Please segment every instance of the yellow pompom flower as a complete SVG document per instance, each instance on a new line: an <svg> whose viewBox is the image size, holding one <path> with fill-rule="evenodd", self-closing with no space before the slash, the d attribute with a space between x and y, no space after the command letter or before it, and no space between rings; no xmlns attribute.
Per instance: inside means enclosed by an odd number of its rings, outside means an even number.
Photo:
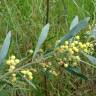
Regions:
<svg viewBox="0 0 96 96"><path fill-rule="evenodd" d="M8 71L11 72L16 68L16 64L17 64L21 61L19 59L15 59L17 58L13 55L11 56L10 56L8 60L6 62L7 65L8 63L9 67Z"/></svg>
<svg viewBox="0 0 96 96"><path fill-rule="evenodd" d="M14 60L16 58L13 54L10 58L10 59Z"/></svg>
<svg viewBox="0 0 96 96"><path fill-rule="evenodd" d="M65 41L65 45L68 45L69 44L68 41Z"/></svg>
<svg viewBox="0 0 96 96"><path fill-rule="evenodd" d="M56 73L57 72L53 70L53 72L51 69L50 73L51 73L55 76L59 75Z"/></svg>
<svg viewBox="0 0 96 96"><path fill-rule="evenodd" d="M68 45L65 45L64 48L67 49L68 49Z"/></svg>
<svg viewBox="0 0 96 96"><path fill-rule="evenodd" d="M68 66L67 62L65 65L64 63L64 67L67 68Z"/></svg>
<svg viewBox="0 0 96 96"><path fill-rule="evenodd" d="M13 77L12 80L13 83L15 83L17 79L16 77Z"/></svg>
<svg viewBox="0 0 96 96"><path fill-rule="evenodd" d="M9 72L13 72L13 71L15 68L15 66L11 65L9 69Z"/></svg>
<svg viewBox="0 0 96 96"><path fill-rule="evenodd" d="M79 52L79 49L77 47L73 47L73 49L75 52Z"/></svg>
<svg viewBox="0 0 96 96"><path fill-rule="evenodd" d="M28 79L31 80L33 79L33 76L28 76Z"/></svg>
<svg viewBox="0 0 96 96"><path fill-rule="evenodd" d="M87 47L86 44L83 44L83 47L86 48Z"/></svg>
<svg viewBox="0 0 96 96"><path fill-rule="evenodd" d="M74 54L74 50L73 52L72 48L69 48L68 50L70 54Z"/></svg>
<svg viewBox="0 0 96 96"><path fill-rule="evenodd" d="M26 74L27 73L26 70L21 70L22 75L23 74Z"/></svg>
<svg viewBox="0 0 96 96"><path fill-rule="evenodd" d="M79 40L81 38L78 36L74 37Z"/></svg>
<svg viewBox="0 0 96 96"><path fill-rule="evenodd" d="M16 58L13 54L10 58L10 59L14 60Z"/></svg>
<svg viewBox="0 0 96 96"><path fill-rule="evenodd" d="M14 73L11 75L14 77L17 75Z"/></svg>
<svg viewBox="0 0 96 96"><path fill-rule="evenodd" d="M27 75L31 76L32 74L33 73L29 71L27 74Z"/></svg>
<svg viewBox="0 0 96 96"><path fill-rule="evenodd" d="M75 41L72 43L77 44L78 44L78 41Z"/></svg>
<svg viewBox="0 0 96 96"><path fill-rule="evenodd" d="M83 51L87 53L89 51L87 49L83 49L85 50Z"/></svg>
<svg viewBox="0 0 96 96"><path fill-rule="evenodd" d="M12 70L16 69L15 68L15 66L11 65L10 68Z"/></svg>
<svg viewBox="0 0 96 96"><path fill-rule="evenodd" d="M91 47L93 47L93 44L88 45Z"/></svg>
<svg viewBox="0 0 96 96"><path fill-rule="evenodd" d="M7 59L6 64L10 65L11 63L9 59L8 61Z"/></svg>
<svg viewBox="0 0 96 96"><path fill-rule="evenodd" d="M63 48L66 46L62 45L60 47L61 49L65 49Z"/></svg>
<svg viewBox="0 0 96 96"><path fill-rule="evenodd" d="M10 59L10 65L14 65L14 63L15 63L13 59Z"/></svg>
<svg viewBox="0 0 96 96"><path fill-rule="evenodd" d="M89 41L88 43L87 41L86 46L88 46L89 48L90 45Z"/></svg>
<svg viewBox="0 0 96 96"><path fill-rule="evenodd" d="M29 51L30 54L33 54L33 50L31 48Z"/></svg>
<svg viewBox="0 0 96 96"><path fill-rule="evenodd" d="M73 66L77 66L78 64L79 63L75 62L74 61Z"/></svg>
<svg viewBox="0 0 96 96"><path fill-rule="evenodd" d="M79 61L80 61L80 57L79 56L75 56L76 60Z"/></svg>
<svg viewBox="0 0 96 96"><path fill-rule="evenodd" d="M17 64L21 61L19 59L15 59L15 63Z"/></svg>
<svg viewBox="0 0 96 96"><path fill-rule="evenodd" d="M20 62L20 60L19 59L15 59L17 58L13 55L10 57L9 58L6 62L6 64L11 65L9 66L13 65L14 65L14 66Z"/></svg>
<svg viewBox="0 0 96 96"><path fill-rule="evenodd" d="M74 47L75 45L75 43L71 43L71 47Z"/></svg>
<svg viewBox="0 0 96 96"><path fill-rule="evenodd" d="M83 48L84 47L82 43L83 42L79 42L80 49L81 48Z"/></svg>
<svg viewBox="0 0 96 96"><path fill-rule="evenodd" d="M28 77L29 80L32 80L33 79L33 75L31 71L27 70L21 70L21 73L25 76L23 77Z"/></svg>

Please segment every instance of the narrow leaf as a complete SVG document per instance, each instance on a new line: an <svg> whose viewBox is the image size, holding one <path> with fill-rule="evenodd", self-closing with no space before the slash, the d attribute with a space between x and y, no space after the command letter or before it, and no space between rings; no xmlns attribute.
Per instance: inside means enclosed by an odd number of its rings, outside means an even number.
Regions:
<svg viewBox="0 0 96 96"><path fill-rule="evenodd" d="M36 54L39 50L46 39L48 34L49 28L49 24L48 24L43 27L45 28L43 28L39 38L37 43L33 57L34 58Z"/></svg>
<svg viewBox="0 0 96 96"><path fill-rule="evenodd" d="M85 53L82 54L87 57L90 62L95 66L96 66L96 58L92 56Z"/></svg>
<svg viewBox="0 0 96 96"><path fill-rule="evenodd" d="M87 80L87 77L81 73L80 69L79 68L75 68L71 66L69 66L66 70L72 74L76 75L82 78L83 79Z"/></svg>
<svg viewBox="0 0 96 96"><path fill-rule="evenodd" d="M19 73L20 76L31 86L36 90L37 90L37 87L33 84L34 83L23 76L23 75Z"/></svg>
<svg viewBox="0 0 96 96"><path fill-rule="evenodd" d="M96 38L96 27L94 27L91 33L91 38L92 36L95 40Z"/></svg>
<svg viewBox="0 0 96 96"><path fill-rule="evenodd" d="M36 91L37 89L37 87L33 84L34 83L29 80L25 78L26 82L29 83L30 87L31 85Z"/></svg>
<svg viewBox="0 0 96 96"><path fill-rule="evenodd" d="M71 21L70 30L71 30L78 24L79 20L78 21L78 16L75 16L72 22Z"/></svg>
<svg viewBox="0 0 96 96"><path fill-rule="evenodd" d="M6 37L4 41L3 45L0 52L0 65L2 63L6 56L7 55L10 44L11 38L11 32L9 32Z"/></svg>
<svg viewBox="0 0 96 96"><path fill-rule="evenodd" d="M74 0L72 0L74 4L75 4L78 9L79 7L76 1Z"/></svg>
<svg viewBox="0 0 96 96"><path fill-rule="evenodd" d="M78 23L71 31L70 29L70 32L62 37L60 40L60 41L56 46L56 47L61 44L65 42L63 41L65 41L72 38L73 37L78 34L81 30L82 29L84 29L88 24L88 22L90 18L88 17Z"/></svg>

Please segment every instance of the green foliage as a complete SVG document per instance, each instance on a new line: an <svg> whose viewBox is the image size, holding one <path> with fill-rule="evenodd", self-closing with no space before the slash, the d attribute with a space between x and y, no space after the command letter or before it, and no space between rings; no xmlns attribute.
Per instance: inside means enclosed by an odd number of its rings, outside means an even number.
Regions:
<svg viewBox="0 0 96 96"><path fill-rule="evenodd" d="M9 57L9 60L7 63L10 61L11 56L16 56L16 58L11 60L10 65L10 66L6 64L2 64L3 68L1 66L0 75L0 96L55 96L95 96L96 93L95 88L95 82L94 82L96 75L95 76L96 70L91 68L96 68L95 47L96 32L94 27L96 22L96 0L0 0L0 48L3 47L2 48L0 52L0 65L4 61L7 55L7 53ZM62 47L58 45L60 45L64 44L67 39L69 43L70 46L75 37L79 32L81 38L77 41L79 42L86 45L86 42L92 43L94 48L94 50L89 50L90 52L89 53L85 52L83 57L80 51L80 53L76 53L75 55L81 57L80 60L81 64L76 65L78 66L73 66L73 61L69 61L69 63L65 63L72 57L68 52L64 52L61 54L55 54L57 53L56 48ZM23 74L21 74L21 69L25 70L29 70L29 73L32 72L33 79L29 81L28 77ZM2 40L3 41L4 40L6 32L8 32L8 30L12 30L12 41L11 48L10 45L11 38L11 34L10 32L8 33L4 42L2 47ZM45 25L43 29L42 28L42 25L44 25L46 21L47 17L51 27L50 30L50 34L48 34L49 28L49 24ZM11 66L12 63L17 58L21 61L15 66ZM55 43L58 39L59 38L60 38L59 42L55 48L54 47ZM65 60L62 62L66 65L60 64L59 65L59 61ZM10 68L13 68L14 71L10 72L9 71ZM89 16L90 18L90 25L87 27L89 20ZM44 48L44 52L40 51L41 48ZM48 11L48 6L47 1L49 1L49 9ZM8 50L10 46L10 53L9 54L8 53ZM78 62L74 59L75 64L79 63ZM12 82L12 79L16 80L16 82ZM86 18L83 21L82 18ZM41 28L42 30L41 34L40 33ZM29 53L29 49L33 49L30 51ZM72 20L73 16L75 18ZM33 54L33 52L34 48L35 50ZM20 73L22 76L18 75ZM67 57L66 61L65 57ZM70 62L70 66L67 66L69 65ZM38 38L39 35L39 40ZM15 77L16 74L16 79Z"/></svg>
<svg viewBox="0 0 96 96"><path fill-rule="evenodd" d="M82 79L83 79L87 80L88 78L84 75L82 74L80 68L75 68L71 66L69 66L66 70L71 73L78 76Z"/></svg>
<svg viewBox="0 0 96 96"><path fill-rule="evenodd" d="M89 65L93 64L91 65L95 66L96 69L96 58L92 56L85 53L83 53L85 57L86 56L87 57L91 64Z"/></svg>
<svg viewBox="0 0 96 96"><path fill-rule="evenodd" d="M11 96L9 95L7 90L1 90L0 93L1 96Z"/></svg>
<svg viewBox="0 0 96 96"><path fill-rule="evenodd" d="M70 32L62 37L57 45L57 46L61 44L65 41L72 38L73 37L79 33L82 29L86 28L87 24L88 26L88 21L91 19L89 17L85 18L84 20L82 20L77 24L76 22L77 25L70 30Z"/></svg>

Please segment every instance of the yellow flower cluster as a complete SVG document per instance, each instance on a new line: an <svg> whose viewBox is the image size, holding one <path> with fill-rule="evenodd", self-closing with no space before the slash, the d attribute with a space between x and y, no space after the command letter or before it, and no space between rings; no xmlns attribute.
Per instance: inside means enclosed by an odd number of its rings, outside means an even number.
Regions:
<svg viewBox="0 0 96 96"><path fill-rule="evenodd" d="M90 42L85 43L79 42L79 46L84 52L89 53L90 53L90 50L93 50L93 44L89 43Z"/></svg>
<svg viewBox="0 0 96 96"><path fill-rule="evenodd" d="M65 57L68 59L64 60L66 59L60 59L59 64L64 66L64 68L67 68L69 65L70 64L73 66L77 66L80 61L80 57L78 56L73 56L75 55L69 57Z"/></svg>
<svg viewBox="0 0 96 96"><path fill-rule="evenodd" d="M21 61L18 59L13 55L10 57L9 58L6 62L7 65L9 65L9 72L11 72L15 69L16 65Z"/></svg>
<svg viewBox="0 0 96 96"><path fill-rule="evenodd" d="M27 77L30 81L31 80L33 79L33 75L31 71L27 69L28 70L21 70L21 73L25 76L23 77Z"/></svg>
<svg viewBox="0 0 96 96"><path fill-rule="evenodd" d="M71 54L78 53L79 51L83 51L87 53L91 51L89 50L92 49L93 45L93 44L89 42L83 43L79 41L80 37L78 35L77 37L76 35L75 40L72 41L74 42L71 42L65 41L64 45L61 45L59 49L58 47L58 51L61 53L64 53L62 52L67 51Z"/></svg>
<svg viewBox="0 0 96 96"><path fill-rule="evenodd" d="M76 66L79 65L77 64L81 62L80 61L79 52L83 52L81 51L88 53L92 52L93 48L93 44L90 42L88 42L84 43L80 42L80 38L81 37L77 36L72 40L74 41L70 40L72 41L65 41L65 43L58 48L56 52L59 53L57 52L64 54L62 55L66 58L64 59L63 57L63 60L61 60L60 59L59 64L65 65L64 66L66 69L71 62L72 66Z"/></svg>
<svg viewBox="0 0 96 96"><path fill-rule="evenodd" d="M44 62L40 63L40 64L44 71L45 73L47 71L53 75L56 76L58 75L54 68L53 67L51 62Z"/></svg>
<svg viewBox="0 0 96 96"><path fill-rule="evenodd" d="M74 52L79 52L79 50L77 46L78 42L79 41L73 41L75 42L71 43L67 41L65 41L65 44L60 46L60 48L58 49L60 53L64 53L62 52L67 51L71 54L74 54Z"/></svg>

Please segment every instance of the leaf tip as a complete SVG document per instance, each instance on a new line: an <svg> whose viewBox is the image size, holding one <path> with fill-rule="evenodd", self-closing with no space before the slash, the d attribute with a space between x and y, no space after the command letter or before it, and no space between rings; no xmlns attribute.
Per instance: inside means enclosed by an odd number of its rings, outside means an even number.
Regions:
<svg viewBox="0 0 96 96"><path fill-rule="evenodd" d="M86 18L89 23L90 18L91 17L88 17Z"/></svg>

